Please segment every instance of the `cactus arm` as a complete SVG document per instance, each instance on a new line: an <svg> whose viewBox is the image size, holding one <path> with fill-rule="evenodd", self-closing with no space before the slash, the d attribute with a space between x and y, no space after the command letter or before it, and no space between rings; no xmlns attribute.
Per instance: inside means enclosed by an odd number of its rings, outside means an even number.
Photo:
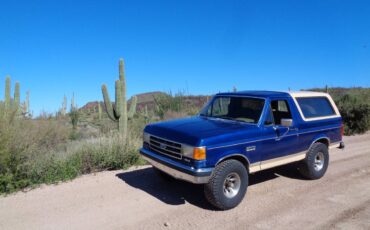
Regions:
<svg viewBox="0 0 370 230"><path fill-rule="evenodd" d="M104 100L104 104L108 115L110 119L114 120L112 121L117 121L117 117L114 114L114 110L111 102L110 99L107 89L106 85L103 85L102 87L102 91Z"/></svg>
<svg viewBox="0 0 370 230"><path fill-rule="evenodd" d="M136 113L137 101L137 97L135 96L133 96L131 100L130 107L128 114L128 118L130 119L133 118L134 114Z"/></svg>

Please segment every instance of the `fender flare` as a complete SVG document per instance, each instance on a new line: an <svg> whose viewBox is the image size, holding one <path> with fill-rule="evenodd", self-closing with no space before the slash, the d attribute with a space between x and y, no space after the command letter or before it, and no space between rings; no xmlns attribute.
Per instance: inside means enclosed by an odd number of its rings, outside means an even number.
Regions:
<svg viewBox="0 0 370 230"><path fill-rule="evenodd" d="M242 163L244 164L248 172L249 172L249 169L251 164L248 158L244 155L240 153L234 153L230 154L226 154L218 160L216 164L215 163L215 167L220 163L228 159L232 159L239 158L243 159Z"/></svg>

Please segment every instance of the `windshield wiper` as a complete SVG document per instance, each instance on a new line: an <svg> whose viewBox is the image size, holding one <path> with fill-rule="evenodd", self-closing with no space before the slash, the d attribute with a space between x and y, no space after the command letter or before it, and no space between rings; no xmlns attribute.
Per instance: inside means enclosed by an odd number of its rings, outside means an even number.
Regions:
<svg viewBox="0 0 370 230"><path fill-rule="evenodd" d="M237 119L230 117L224 116L220 116L222 117L216 117L222 119L235 121L238 122L246 123L250 123L254 124L254 122L249 122L241 119Z"/></svg>
<svg viewBox="0 0 370 230"><path fill-rule="evenodd" d="M245 123L249 123L254 124L254 122L247 121L239 119L235 119L235 121L237 121Z"/></svg>

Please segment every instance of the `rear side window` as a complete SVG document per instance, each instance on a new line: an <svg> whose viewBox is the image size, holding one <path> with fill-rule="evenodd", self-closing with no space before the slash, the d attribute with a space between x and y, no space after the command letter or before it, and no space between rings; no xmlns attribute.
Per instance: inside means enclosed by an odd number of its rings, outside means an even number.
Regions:
<svg viewBox="0 0 370 230"><path fill-rule="evenodd" d="M328 99L325 97L300 97L296 98L299 105L305 118L313 118L329 116L336 115L336 114Z"/></svg>

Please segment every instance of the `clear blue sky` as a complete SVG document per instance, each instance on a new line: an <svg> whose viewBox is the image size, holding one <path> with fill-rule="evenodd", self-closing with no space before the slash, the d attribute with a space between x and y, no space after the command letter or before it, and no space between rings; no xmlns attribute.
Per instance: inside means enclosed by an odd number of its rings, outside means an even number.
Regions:
<svg viewBox="0 0 370 230"><path fill-rule="evenodd" d="M3 97L5 75L10 74L13 81L20 81L23 100L27 89L31 90L31 106L36 115L43 109L50 112L56 111L60 106L65 93L69 99L74 91L78 105L83 106L87 101L102 100L100 88L102 83L107 83L113 98L114 80L118 77L118 61L120 57L125 57L128 95L151 91L185 90L192 94L208 94L231 90L234 85L239 89L257 89L280 90L295 89L329 86L370 86L370 1L309 0L305 1L208 1L200 0L172 1L142 1L138 0L126 1L80 1L74 0L52 1L0 0L0 98Z"/></svg>

